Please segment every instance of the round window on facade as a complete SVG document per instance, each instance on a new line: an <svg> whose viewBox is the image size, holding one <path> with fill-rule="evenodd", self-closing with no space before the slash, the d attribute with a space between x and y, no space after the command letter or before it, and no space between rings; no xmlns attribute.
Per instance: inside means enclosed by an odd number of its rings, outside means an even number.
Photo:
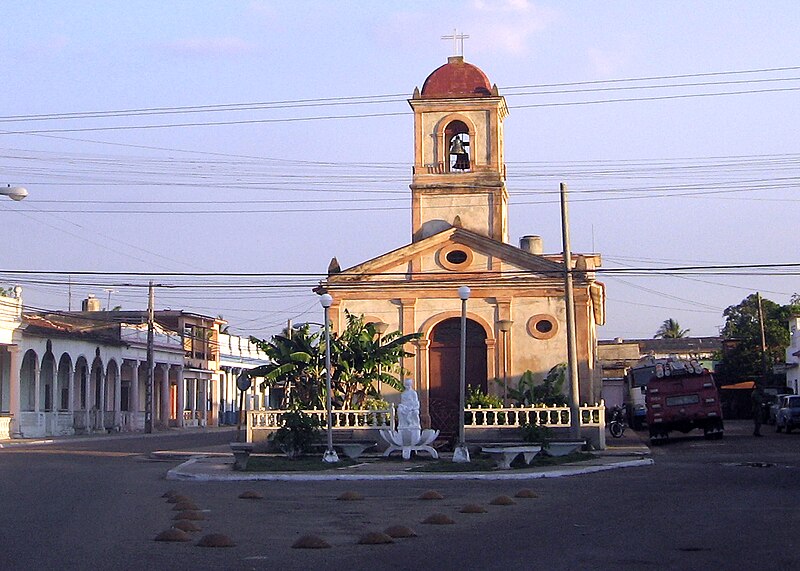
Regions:
<svg viewBox="0 0 800 571"><path fill-rule="evenodd" d="M558 324L554 316L546 314L538 314L531 317L527 323L527 329L530 335L536 339L545 340L549 339L555 336L558 330Z"/></svg>
<svg viewBox="0 0 800 571"><path fill-rule="evenodd" d="M439 251L439 263L446 269L455 271L464 269L470 266L473 260L473 252L468 248L459 244L452 244Z"/></svg>

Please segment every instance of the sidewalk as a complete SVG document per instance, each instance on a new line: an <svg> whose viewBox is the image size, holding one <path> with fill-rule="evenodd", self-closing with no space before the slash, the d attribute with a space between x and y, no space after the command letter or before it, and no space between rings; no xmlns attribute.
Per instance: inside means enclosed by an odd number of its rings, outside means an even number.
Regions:
<svg viewBox="0 0 800 571"><path fill-rule="evenodd" d="M0 449L31 446L40 446L63 443L79 443L83 442L119 440L168 436L179 436L201 431L228 431L234 433L235 439L235 427L225 426L221 427L195 427L156 429L151 433L137 432L97 432L93 434L31 438L0 439Z"/></svg>
<svg viewBox="0 0 800 571"><path fill-rule="evenodd" d="M155 452L153 456L159 458L171 458L188 457L186 461L167 472L167 480L216 481L319 481L350 480L524 480L570 476L631 467L646 466L654 464L649 449L634 431L628 429L622 438L614 439L609 436L606 450L593 452L597 456L591 460L573 464L480 472L438 473L409 471L421 463L413 459L404 462L394 461L382 461L380 456L372 455L362 457L362 462L321 472L233 472L233 458L227 446L217 447L204 451L175 453L170 451ZM452 459L452 455L439 455L442 460Z"/></svg>

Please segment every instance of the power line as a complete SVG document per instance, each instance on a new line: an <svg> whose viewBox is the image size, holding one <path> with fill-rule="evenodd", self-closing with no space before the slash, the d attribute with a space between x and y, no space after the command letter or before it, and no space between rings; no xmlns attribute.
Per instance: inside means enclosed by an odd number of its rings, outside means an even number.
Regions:
<svg viewBox="0 0 800 571"><path fill-rule="evenodd" d="M0 116L0 122L11 122L140 116L174 114L263 110L319 106L392 103L405 101L409 95L405 93L293 99L269 101L216 104L154 107L55 113ZM553 83L501 87L502 90L516 91L523 89L546 89L556 87L633 83L718 76L782 72L799 70L800 66L790 66L758 69L671 75ZM633 86L525 93L513 93L508 96L594 92L613 90L650 89L757 83L780 81L791 81L800 79L779 77L711 82L678 83L649 86Z"/></svg>

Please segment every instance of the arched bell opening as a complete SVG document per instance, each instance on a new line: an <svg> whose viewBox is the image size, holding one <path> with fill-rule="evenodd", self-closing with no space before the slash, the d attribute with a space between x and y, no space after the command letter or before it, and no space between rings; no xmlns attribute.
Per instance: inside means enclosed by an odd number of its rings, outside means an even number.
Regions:
<svg viewBox="0 0 800 571"><path fill-rule="evenodd" d="M468 126L462 121L458 120L453 120L445 128L444 137L449 156L447 163L449 172L466 172L471 170L470 145L470 134Z"/></svg>

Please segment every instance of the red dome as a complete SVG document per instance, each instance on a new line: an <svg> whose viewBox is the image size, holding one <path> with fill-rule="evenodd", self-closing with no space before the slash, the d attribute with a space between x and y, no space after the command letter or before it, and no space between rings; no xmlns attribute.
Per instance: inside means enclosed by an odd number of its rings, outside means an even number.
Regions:
<svg viewBox="0 0 800 571"><path fill-rule="evenodd" d="M421 92L421 98L450 98L473 97L492 97L492 87L486 75L477 67L464 61L462 56L448 57L448 63L438 68L427 77Z"/></svg>

